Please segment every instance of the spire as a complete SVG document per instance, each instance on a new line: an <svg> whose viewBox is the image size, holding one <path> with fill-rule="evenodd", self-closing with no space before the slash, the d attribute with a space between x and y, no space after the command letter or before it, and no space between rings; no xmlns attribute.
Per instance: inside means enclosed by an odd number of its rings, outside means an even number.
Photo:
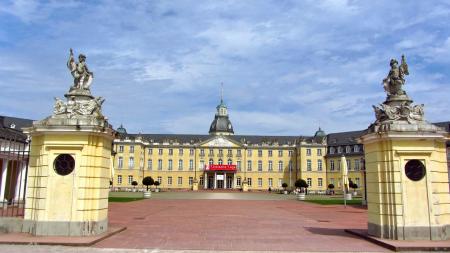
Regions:
<svg viewBox="0 0 450 253"><path fill-rule="evenodd" d="M223 82L221 82L221 97L220 95L221 99L221 105L223 102Z"/></svg>

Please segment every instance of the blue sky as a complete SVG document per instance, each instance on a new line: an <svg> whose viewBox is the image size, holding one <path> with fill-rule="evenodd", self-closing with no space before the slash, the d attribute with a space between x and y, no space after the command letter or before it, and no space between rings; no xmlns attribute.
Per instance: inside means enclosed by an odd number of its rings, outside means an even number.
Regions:
<svg viewBox="0 0 450 253"><path fill-rule="evenodd" d="M405 88L409 96L418 104L425 104L425 117L433 122L450 120L450 3L446 1L367 1L283 1L248 0L244 1L43 1L3 0L0 4L0 115L41 119L51 114L54 97L62 97L72 83L71 75L65 66L70 48L87 55L87 64L95 76L91 89L94 95L106 98L103 110L115 127L123 123L130 133L185 133L206 134L220 99L220 83L224 82L224 96L236 134L281 135L312 135L319 125L327 132L365 129L375 119L371 105L383 102L385 97L381 82L388 72L390 59L406 55L410 71Z"/></svg>

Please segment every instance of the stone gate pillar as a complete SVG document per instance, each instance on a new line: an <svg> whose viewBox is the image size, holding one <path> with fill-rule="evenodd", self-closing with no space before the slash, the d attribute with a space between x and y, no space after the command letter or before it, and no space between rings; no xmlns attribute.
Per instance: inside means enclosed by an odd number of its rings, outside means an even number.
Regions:
<svg viewBox="0 0 450 253"><path fill-rule="evenodd" d="M110 160L114 131L102 114L101 107L104 99L92 96L89 89L90 82L92 82L92 72L88 71L84 62L85 56L79 55L80 63L75 63L71 53L68 66L74 76L74 84L65 96L67 101L56 98L53 114L43 120L34 122L31 128L24 129L31 137L30 161L28 174L24 222L22 231L37 235L83 236L96 235L105 232L108 227L108 202L109 184L111 172Z"/></svg>
<svg viewBox="0 0 450 253"><path fill-rule="evenodd" d="M395 59L391 61L391 71L384 81L388 97L380 106L375 107L376 121L368 129L366 134L362 136L360 140L364 145L367 176L368 222L368 234L377 237L398 240L445 240L450 238L450 200L446 153L446 145L447 133L442 129L425 121L424 116L423 105L413 105L411 100L401 88L405 81L404 76L407 72L407 66L403 58L401 67L397 67Z"/></svg>

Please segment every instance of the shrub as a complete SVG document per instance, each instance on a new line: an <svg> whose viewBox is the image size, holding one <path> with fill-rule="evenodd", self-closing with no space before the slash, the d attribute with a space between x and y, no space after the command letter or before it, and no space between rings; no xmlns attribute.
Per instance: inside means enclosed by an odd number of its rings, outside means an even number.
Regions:
<svg viewBox="0 0 450 253"><path fill-rule="evenodd" d="M135 188L138 184L138 182L137 181L133 181L132 184Z"/></svg>
<svg viewBox="0 0 450 253"><path fill-rule="evenodd" d="M282 186L286 191L286 189L288 186L288 184L287 183L283 183Z"/></svg>
<svg viewBox="0 0 450 253"><path fill-rule="evenodd" d="M329 184L328 187L330 189L334 189L335 188L334 184Z"/></svg>
<svg viewBox="0 0 450 253"><path fill-rule="evenodd" d="M147 176L149 177L145 177L142 182L142 184L146 186L147 188L147 192L149 188L149 186L154 185L155 181L154 180L151 176Z"/></svg>
<svg viewBox="0 0 450 253"><path fill-rule="evenodd" d="M155 181L154 184L156 188L160 185L160 182L159 181Z"/></svg>
<svg viewBox="0 0 450 253"><path fill-rule="evenodd" d="M308 188L309 186L306 181L302 179L298 179L295 183L295 186L298 188Z"/></svg>

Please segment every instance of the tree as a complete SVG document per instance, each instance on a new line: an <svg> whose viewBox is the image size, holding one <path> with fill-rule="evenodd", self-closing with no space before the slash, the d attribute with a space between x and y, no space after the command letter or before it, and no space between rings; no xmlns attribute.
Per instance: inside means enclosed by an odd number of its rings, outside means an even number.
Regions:
<svg viewBox="0 0 450 253"><path fill-rule="evenodd" d="M306 181L302 179L298 179L297 181L296 179L295 185L296 187L301 189L301 192L303 192L303 189L306 189L306 191L309 186Z"/></svg>
<svg viewBox="0 0 450 253"><path fill-rule="evenodd" d="M134 188L138 185L138 182L136 181L132 181L132 186L133 184Z"/></svg>
<svg viewBox="0 0 450 253"><path fill-rule="evenodd" d="M333 189L335 188L334 184L330 184L329 183L328 188L332 190Z"/></svg>
<svg viewBox="0 0 450 253"><path fill-rule="evenodd" d="M146 186L147 187L147 191L149 190L149 186L154 185L155 181L154 180L151 176L148 176L144 178L142 182L142 184Z"/></svg>
<svg viewBox="0 0 450 253"><path fill-rule="evenodd" d="M282 186L284 189L285 191L288 186L288 184L287 183L283 183Z"/></svg>
<svg viewBox="0 0 450 253"><path fill-rule="evenodd" d="M359 186L351 181L349 183L349 187L353 189L355 192L358 187Z"/></svg>
<svg viewBox="0 0 450 253"><path fill-rule="evenodd" d="M160 182L159 181L155 181L154 184L156 188L160 185Z"/></svg>

